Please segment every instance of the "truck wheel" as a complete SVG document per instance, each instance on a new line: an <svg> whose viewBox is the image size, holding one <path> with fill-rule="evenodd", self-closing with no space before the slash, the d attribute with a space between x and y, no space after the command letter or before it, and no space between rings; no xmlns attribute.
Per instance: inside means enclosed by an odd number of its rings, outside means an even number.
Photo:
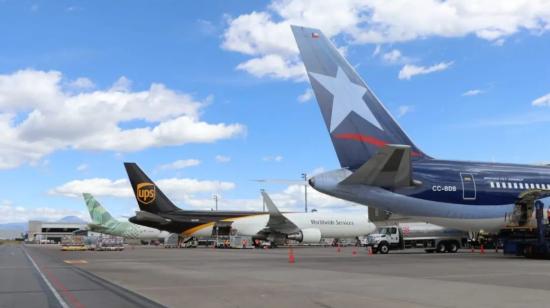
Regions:
<svg viewBox="0 0 550 308"><path fill-rule="evenodd" d="M437 244L436 251L438 253L444 253L446 251L446 247L445 242L440 242Z"/></svg>
<svg viewBox="0 0 550 308"><path fill-rule="evenodd" d="M382 254L387 254L389 252L389 248L388 244L382 243L384 244L380 244L379 248L378 246L378 251Z"/></svg>
<svg viewBox="0 0 550 308"><path fill-rule="evenodd" d="M459 248L458 244L454 241L450 241L452 242L447 243L446 247L446 251L450 253L455 253L457 252Z"/></svg>

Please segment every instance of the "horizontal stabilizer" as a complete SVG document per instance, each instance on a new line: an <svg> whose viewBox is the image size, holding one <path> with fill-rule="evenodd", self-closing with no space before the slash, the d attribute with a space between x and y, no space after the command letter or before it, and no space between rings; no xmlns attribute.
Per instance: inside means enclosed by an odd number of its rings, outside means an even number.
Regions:
<svg viewBox="0 0 550 308"><path fill-rule="evenodd" d="M269 212L269 219L266 227L272 232L275 232L285 234L291 234L299 232L300 230L295 224L284 216L278 209L267 193L262 190L262 195L263 197Z"/></svg>
<svg viewBox="0 0 550 308"><path fill-rule="evenodd" d="M136 211L136 215L130 219L130 221L143 222L148 222L155 223L163 225L170 223L171 221L166 219L162 217L148 212L142 211Z"/></svg>
<svg viewBox="0 0 550 308"><path fill-rule="evenodd" d="M340 183L345 185L356 184L360 184L377 186L389 188L407 187L413 185L411 166L411 148L407 145L398 145L388 144L383 147L371 158L352 174Z"/></svg>

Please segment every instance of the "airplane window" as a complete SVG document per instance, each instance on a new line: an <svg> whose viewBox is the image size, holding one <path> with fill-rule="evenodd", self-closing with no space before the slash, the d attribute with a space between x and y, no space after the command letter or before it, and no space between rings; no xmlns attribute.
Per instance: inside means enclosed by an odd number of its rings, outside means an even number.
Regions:
<svg viewBox="0 0 550 308"><path fill-rule="evenodd" d="M506 189L506 183L504 182L501 183L503 189Z"/></svg>
<svg viewBox="0 0 550 308"><path fill-rule="evenodd" d="M530 188L532 189L536 188L535 187L533 183L530 183Z"/></svg>
<svg viewBox="0 0 550 308"><path fill-rule="evenodd" d="M508 188L511 189L512 188L512 184L510 182L506 183L508 184Z"/></svg>
<svg viewBox="0 0 550 308"><path fill-rule="evenodd" d="M490 187L493 188L494 188L494 182L490 182Z"/></svg>
<svg viewBox="0 0 550 308"><path fill-rule="evenodd" d="M513 188L516 189L518 188L517 183L513 183Z"/></svg>
<svg viewBox="0 0 550 308"><path fill-rule="evenodd" d="M537 189L540 189L540 185L538 184L535 185Z"/></svg>
<svg viewBox="0 0 550 308"><path fill-rule="evenodd" d="M496 182L496 187L499 188L500 188L500 183L498 182Z"/></svg>
<svg viewBox="0 0 550 308"><path fill-rule="evenodd" d="M523 183L519 183L519 188L521 189L525 188L523 186Z"/></svg>

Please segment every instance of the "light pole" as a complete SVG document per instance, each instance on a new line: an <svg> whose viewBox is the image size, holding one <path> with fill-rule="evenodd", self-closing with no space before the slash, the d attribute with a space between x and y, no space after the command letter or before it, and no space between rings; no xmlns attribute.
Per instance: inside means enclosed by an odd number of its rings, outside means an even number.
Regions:
<svg viewBox="0 0 550 308"><path fill-rule="evenodd" d="M215 202L215 210L218 211L218 195L216 194L213 195L213 199Z"/></svg>
<svg viewBox="0 0 550 308"><path fill-rule="evenodd" d="M302 178L303 178L305 182L304 186L305 190L305 197L304 202L305 206L305 210L306 214L308 212L307 195L307 189L308 185L307 180L307 175L306 173L302 173Z"/></svg>

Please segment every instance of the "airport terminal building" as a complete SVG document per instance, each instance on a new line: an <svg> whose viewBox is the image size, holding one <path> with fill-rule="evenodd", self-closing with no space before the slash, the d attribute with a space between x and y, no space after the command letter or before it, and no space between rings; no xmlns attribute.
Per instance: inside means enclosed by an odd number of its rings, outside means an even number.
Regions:
<svg viewBox="0 0 550 308"><path fill-rule="evenodd" d="M28 241L36 242L38 243L44 241L52 241L58 244L64 236L72 235L74 231L86 229L87 223L67 222L50 222L30 220L28 227Z"/></svg>

